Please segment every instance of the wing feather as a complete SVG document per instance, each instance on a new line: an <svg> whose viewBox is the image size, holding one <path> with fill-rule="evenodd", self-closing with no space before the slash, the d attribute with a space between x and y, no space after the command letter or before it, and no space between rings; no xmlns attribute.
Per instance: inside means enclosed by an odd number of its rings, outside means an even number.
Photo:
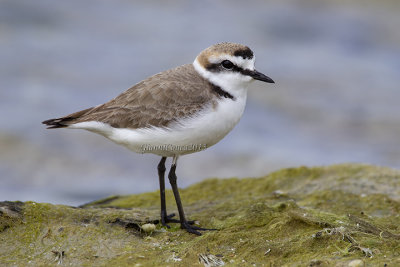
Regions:
<svg viewBox="0 0 400 267"><path fill-rule="evenodd" d="M64 117L43 122L53 128L67 127L69 125L81 122L96 121L106 123L116 128L132 128L161 127L166 126L180 118L192 116L203 108L208 103L216 97L212 90L210 83L199 75L194 69L191 63L169 70L159 73L135 85L115 98L106 103L99 106L74 113ZM190 81L190 86L188 86L188 81Z"/></svg>

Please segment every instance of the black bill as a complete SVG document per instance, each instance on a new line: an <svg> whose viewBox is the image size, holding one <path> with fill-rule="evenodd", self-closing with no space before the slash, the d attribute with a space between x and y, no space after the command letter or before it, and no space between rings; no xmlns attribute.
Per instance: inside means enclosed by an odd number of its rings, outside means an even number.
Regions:
<svg viewBox="0 0 400 267"><path fill-rule="evenodd" d="M265 75L255 70L251 70L245 69L247 70L243 70L242 73L251 77L256 80L257 80L269 83L275 83L272 79Z"/></svg>

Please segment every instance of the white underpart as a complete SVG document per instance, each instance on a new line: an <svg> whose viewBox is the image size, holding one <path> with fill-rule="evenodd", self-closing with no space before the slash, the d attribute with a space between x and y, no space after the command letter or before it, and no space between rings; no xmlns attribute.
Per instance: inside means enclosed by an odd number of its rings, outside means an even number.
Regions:
<svg viewBox="0 0 400 267"><path fill-rule="evenodd" d="M85 129L100 134L113 141L137 153L151 153L166 157L177 156L197 152L205 149L215 144L230 132L240 119L243 113L245 107L247 94L247 86L250 80L238 73L213 73L206 70L198 64L197 59L193 64L195 69L205 78L209 80L231 94L235 99L225 98L220 98L217 105L213 107L212 103L206 106L195 116L183 119L166 127L153 127L136 129L122 128L114 128L107 124L95 121L83 122L71 125L67 128L78 129Z"/></svg>
<svg viewBox="0 0 400 267"><path fill-rule="evenodd" d="M107 124L95 121L83 122L71 125L67 128L78 129L85 129L100 134L113 141L137 153L151 153L163 156L170 156L187 154L197 152L205 149L213 145L222 139L236 125L243 113L246 100L246 96L238 98L234 101L228 98L221 99L215 111L211 104L201 111L197 116L185 119L173 124L169 128L161 127L154 127L137 129L119 128L114 128Z"/></svg>

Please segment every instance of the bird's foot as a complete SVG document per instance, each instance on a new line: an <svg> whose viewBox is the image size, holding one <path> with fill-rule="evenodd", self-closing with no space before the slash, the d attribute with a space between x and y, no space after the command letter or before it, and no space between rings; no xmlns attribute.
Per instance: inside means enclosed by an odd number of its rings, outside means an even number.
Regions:
<svg viewBox="0 0 400 267"><path fill-rule="evenodd" d="M186 221L182 223L181 224L181 228L186 230L188 232L199 236L203 235L198 231L214 231L218 229L213 229L203 228L195 226L189 222L192 222L190 221Z"/></svg>
<svg viewBox="0 0 400 267"><path fill-rule="evenodd" d="M175 219L171 219L176 215L174 213L167 215L166 213L164 217L163 215L161 218L161 224L165 227L169 228L171 227L167 224L170 223L177 223L181 221Z"/></svg>
<svg viewBox="0 0 400 267"><path fill-rule="evenodd" d="M180 223L180 220L174 219L173 218L175 215L175 213L171 213L173 214L166 215L161 217L161 222L162 226L169 228L171 227L167 224L169 223ZM187 221L188 224L192 225L196 222L194 221Z"/></svg>

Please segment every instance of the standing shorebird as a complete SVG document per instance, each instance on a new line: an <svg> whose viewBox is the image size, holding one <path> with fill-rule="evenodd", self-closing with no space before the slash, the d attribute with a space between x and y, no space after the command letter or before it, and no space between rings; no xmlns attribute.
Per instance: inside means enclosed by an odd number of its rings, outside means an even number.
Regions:
<svg viewBox="0 0 400 267"><path fill-rule="evenodd" d="M203 150L215 144L231 131L241 118L245 107L247 94L247 86L252 80L274 83L272 79L254 69L255 59L252 51L247 46L231 43L219 43L204 50L198 55L193 63L185 65L156 74L140 82L118 96L104 104L73 113L64 117L43 121L51 129L58 128L83 129L97 133L138 153L152 153L162 157L157 167L160 186L161 210L161 224L169 228L168 223L175 222L180 224L182 229L197 235L201 235L200 231L208 229L198 227L186 220L177 184L176 167L179 156ZM165 162L167 157L172 157L172 164L168 176L175 198L179 214L179 220L172 219L174 214L168 215L166 210L165 197Z"/></svg>

